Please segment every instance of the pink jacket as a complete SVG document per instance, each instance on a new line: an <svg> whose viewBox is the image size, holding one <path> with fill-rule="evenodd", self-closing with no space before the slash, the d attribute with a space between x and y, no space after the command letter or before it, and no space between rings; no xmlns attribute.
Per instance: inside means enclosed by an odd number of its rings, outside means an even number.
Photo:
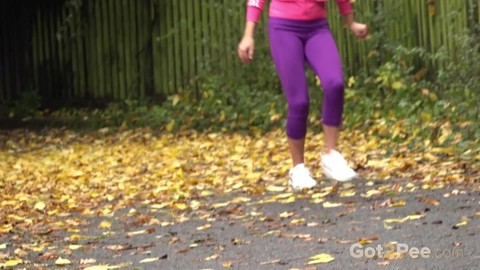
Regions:
<svg viewBox="0 0 480 270"><path fill-rule="evenodd" d="M328 0L272 0L270 5L269 16L279 18L299 20L307 20L323 18L327 15L325 4ZM258 22L262 12L266 0L247 0L247 21ZM349 0L335 0L342 15L348 14L352 12L352 8Z"/></svg>

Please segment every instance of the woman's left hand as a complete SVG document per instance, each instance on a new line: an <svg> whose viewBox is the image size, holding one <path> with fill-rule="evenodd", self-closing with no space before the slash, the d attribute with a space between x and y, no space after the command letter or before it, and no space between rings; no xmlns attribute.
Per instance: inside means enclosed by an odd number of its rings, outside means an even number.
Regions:
<svg viewBox="0 0 480 270"><path fill-rule="evenodd" d="M354 22L350 25L350 31L358 38L362 39L368 36L368 26L365 24Z"/></svg>

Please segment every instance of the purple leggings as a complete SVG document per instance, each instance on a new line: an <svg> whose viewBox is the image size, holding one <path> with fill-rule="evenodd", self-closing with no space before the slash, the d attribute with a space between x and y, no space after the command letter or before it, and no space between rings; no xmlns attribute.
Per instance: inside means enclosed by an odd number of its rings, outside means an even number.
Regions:
<svg viewBox="0 0 480 270"><path fill-rule="evenodd" d="M307 21L294 20L275 18L269 18L269 34L271 53L279 77L288 103L288 112L286 132L288 137L295 139L301 139L305 137L307 128L307 121L309 110L309 99L307 81L305 73L305 61L311 67L320 80L324 92L322 118L323 124L330 126L341 126L344 98L344 85L341 59L326 19L322 19Z"/></svg>

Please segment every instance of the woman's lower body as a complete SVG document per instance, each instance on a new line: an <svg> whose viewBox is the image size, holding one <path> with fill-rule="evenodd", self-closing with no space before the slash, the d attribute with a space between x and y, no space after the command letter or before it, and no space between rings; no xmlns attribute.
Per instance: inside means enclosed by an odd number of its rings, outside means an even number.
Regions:
<svg viewBox="0 0 480 270"><path fill-rule="evenodd" d="M305 21L276 18L269 18L269 34L271 54L287 100L288 111L286 131L289 141L289 145L294 167L290 172L290 180L293 188L313 187L316 183L311 177L307 169L304 165L304 145L307 128L307 123L310 103L308 93L308 85L305 73L305 63L309 65L320 79L323 90L322 120L325 137L325 150L322 156L322 166L327 177L340 181L347 181L355 177L355 173L339 153L335 150L342 120L344 100L344 83L341 59L333 37L329 28L328 21L324 19Z"/></svg>

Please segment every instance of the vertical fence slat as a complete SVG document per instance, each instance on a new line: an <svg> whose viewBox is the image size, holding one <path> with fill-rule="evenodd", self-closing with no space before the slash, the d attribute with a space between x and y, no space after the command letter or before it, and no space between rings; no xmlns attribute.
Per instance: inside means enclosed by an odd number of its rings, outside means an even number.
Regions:
<svg viewBox="0 0 480 270"><path fill-rule="evenodd" d="M211 46L209 46L211 38L209 28L210 30L210 14L209 10L210 4L209 0L206 0L201 2L202 15L201 25L202 31L202 40L201 44L202 48L202 57L203 67L205 71L209 71L210 69L211 53Z"/></svg>
<svg viewBox="0 0 480 270"><path fill-rule="evenodd" d="M99 1L102 5L101 11L102 29L102 48L101 52L102 60L102 65L105 83L104 81L104 97L109 99L113 97L112 92L113 89L112 84L113 84L111 70L110 47L110 21L109 21L111 14L110 9L109 0L103 0Z"/></svg>
<svg viewBox="0 0 480 270"><path fill-rule="evenodd" d="M131 19L131 15L134 9L131 9L131 1L127 0L122 0L122 7L123 11L122 18L123 16L124 44L124 51L123 51L125 59L124 64L125 62L125 70L124 74L125 78L124 82L125 84L124 90L127 95L135 97L136 96L133 92L132 86L134 82L133 75L132 51L131 46L131 38L132 34L130 26L132 22Z"/></svg>
<svg viewBox="0 0 480 270"><path fill-rule="evenodd" d="M162 45L163 45L161 37L161 17L163 13L161 6L162 4L157 0L151 0L152 10L152 17L154 21L152 27L152 54L154 62L158 68L154 69L153 74L154 78L153 85L154 83L155 94L159 94L163 92L161 90L163 87L161 77L163 76L162 71L165 69L164 64L162 50Z"/></svg>
<svg viewBox="0 0 480 270"><path fill-rule="evenodd" d="M10 30L10 37L14 42L13 46L10 47L9 53L11 57L11 59L17 59L20 55L18 48L20 41L18 27L19 24L14 22L13 17L9 28ZM19 64L18 60L14 60L16 61L11 61L11 63L10 67L12 70L12 80L10 86L12 89L14 93L19 93L23 92L24 89L20 89L19 80L20 80L19 75Z"/></svg>
<svg viewBox="0 0 480 270"><path fill-rule="evenodd" d="M143 70L143 63L142 52L144 44L143 43L143 36L141 20L142 14L142 1L136 1L136 30L137 36L136 40L137 46L137 51L135 52L137 60L138 67L137 71L138 87L139 93L139 97L144 97L145 91L144 77Z"/></svg>
<svg viewBox="0 0 480 270"><path fill-rule="evenodd" d="M60 74L62 73L60 67L60 62L58 58L58 50L59 48L58 44L59 42L56 35L58 31L55 22L55 17L58 17L61 12L57 12L56 7L51 6L47 15L47 25L48 29L47 30L49 34L48 36L50 44L50 64L52 75L51 80L52 78L52 90L54 94L54 100L60 100L65 98L62 92L63 92L60 84L61 78ZM50 5L54 5L54 3L50 3Z"/></svg>
<svg viewBox="0 0 480 270"><path fill-rule="evenodd" d="M92 68L98 76L97 87L96 91L95 91L94 95L100 98L104 98L105 96L106 83L105 74L103 66L104 65L103 56L103 46L104 40L103 42L104 35L103 24L104 26L102 7L103 6L102 1L95 0L94 4L95 16L95 29L96 29L95 33L96 61L96 65Z"/></svg>
<svg viewBox="0 0 480 270"><path fill-rule="evenodd" d="M420 14L419 19L421 22L421 28L420 32L422 35L422 46L429 50L431 47L428 41L429 41L428 36L428 22L427 24L428 13L426 9L424 1L418 1L419 10L421 11Z"/></svg>
<svg viewBox="0 0 480 270"><path fill-rule="evenodd" d="M171 93L171 89L169 86L169 70L171 69L168 62L168 51L169 31L167 21L167 9L168 5L167 1L157 0L157 6L159 10L157 25L158 32L157 34L158 42L156 47L159 51L158 52L160 59L159 69L156 68L158 77L156 77L157 83L162 95L168 95Z"/></svg>
<svg viewBox="0 0 480 270"><path fill-rule="evenodd" d="M115 15L115 23L114 25L116 38L115 47L114 45L116 54L115 55L117 66L117 71L114 72L117 74L117 92L118 94L117 99L121 99L132 98L126 93L125 86L125 58L124 49L125 45L124 38L124 17L122 16L122 12L123 4L121 0L115 0L115 7L114 11Z"/></svg>
<svg viewBox="0 0 480 270"><path fill-rule="evenodd" d="M108 2L107 3L108 8L104 12L108 14L108 20L107 22L109 31L108 34L108 47L106 47L107 51L108 59L108 63L107 67L109 71L111 84L109 91L110 98L117 99L119 98L118 91L118 56L116 52L118 47L117 38L118 33L115 21L116 14L115 9L116 4L117 0L103 0Z"/></svg>
<svg viewBox="0 0 480 270"><path fill-rule="evenodd" d="M72 20L70 24L67 28L68 29L66 39L68 51L70 62L68 66L69 70L71 83L69 84L70 94L67 98L72 99L77 96L80 92L79 64L78 53L79 48L76 39L77 41L76 35L78 35L78 29L76 29L74 20ZM70 10L69 13L75 12L74 10Z"/></svg>
<svg viewBox="0 0 480 270"><path fill-rule="evenodd" d="M171 12L173 13L171 24L175 31L174 38L174 44L173 46L174 50L175 72L175 87L177 90L182 89L182 85L181 78L182 74L181 67L182 58L181 53L180 31L181 33L180 26L179 21L180 23L179 5L179 1L172 0L173 4Z"/></svg>
<svg viewBox="0 0 480 270"><path fill-rule="evenodd" d="M174 7L172 1L165 0L166 6L165 5L166 11L166 17L164 22L166 31L165 32L168 37L166 40L167 52L168 60L167 58L168 68L168 76L167 78L169 90L170 88L172 92L178 90L175 77L176 73L176 62L174 57L175 53L175 42L176 30L173 25L173 9Z"/></svg>
<svg viewBox="0 0 480 270"><path fill-rule="evenodd" d="M222 46L222 41L224 41L224 32L219 30L223 25L223 21L221 17L221 13L220 9L222 4L217 1L213 1L213 4L211 4L212 19L210 31L210 35L212 40L216 40L210 44L216 44L213 48L213 55L218 59L218 63L220 67L226 67L226 61Z"/></svg>
<svg viewBox="0 0 480 270"><path fill-rule="evenodd" d="M197 21L194 16L194 7L195 5L193 1L189 1L187 5L186 4L187 10L186 9L187 22L186 27L188 31L187 33L188 35L188 53L189 71L187 83L188 87L190 91L196 91L195 82L195 74L199 74L196 66L195 47L197 46L196 31L196 23Z"/></svg>
<svg viewBox="0 0 480 270"><path fill-rule="evenodd" d="M53 75L51 69L51 65L50 63L51 59L50 52L51 46L49 38L48 23L47 25L48 19L48 13L47 10L49 9L44 7L42 11L42 18L41 22L43 43L43 48L44 56L42 64L43 65L42 69L45 74L45 85L47 93L47 97L53 99L54 95L52 81Z"/></svg>
<svg viewBox="0 0 480 270"><path fill-rule="evenodd" d="M82 24L81 11L80 9L75 19L75 30L76 34L75 37L75 41L77 45L77 51L78 71L75 76L78 76L79 83L78 84L78 88L76 92L76 97L85 97L85 92L87 88L87 76L85 72L85 67L87 64L85 54L85 30ZM79 7L79 9L81 8L83 7Z"/></svg>
<svg viewBox="0 0 480 270"><path fill-rule="evenodd" d="M37 79L37 83L36 87L38 88L40 95L44 96L45 94L43 86L45 82L44 83L45 78L43 76L44 70L43 72L42 66L43 52L42 48L43 44L43 37L41 31L41 10L37 9L34 22L33 31L35 33L35 37L33 46L35 47L35 54L36 54L34 66L35 70L34 72Z"/></svg>
<svg viewBox="0 0 480 270"><path fill-rule="evenodd" d="M131 34L131 54L133 58L132 62L133 80L133 88L136 92L138 98L141 94L140 77L139 79L140 73L139 54L138 33L137 24L138 26L137 19L139 10L138 5L138 1L134 1L132 6L131 18L130 16L131 22L131 26L130 30Z"/></svg>
<svg viewBox="0 0 480 270"><path fill-rule="evenodd" d="M65 31L63 31L62 27L65 16L65 7L63 7L60 12L59 15L55 16L54 21L54 26L57 32L55 39L58 45L57 48L57 56L59 69L60 73L58 79L61 86L60 92L61 91L63 96L65 96L68 88L66 86L65 82L67 78L65 67L66 60L64 55L65 51L65 46L66 40Z"/></svg>
<svg viewBox="0 0 480 270"><path fill-rule="evenodd" d="M186 89L185 88L187 81L184 79L189 77L190 69L189 71L188 38L188 16L186 12L186 1L179 1L179 22L180 36L179 49L181 65L181 71L180 80L182 89Z"/></svg>
<svg viewBox="0 0 480 270"><path fill-rule="evenodd" d="M98 97L98 93L100 89L100 84L98 68L98 45L97 47L98 39L98 24L96 8L96 1L92 0L88 2L88 15L86 24L87 46L88 69L89 79L89 84L90 86L87 92L85 97Z"/></svg>
<svg viewBox="0 0 480 270"><path fill-rule="evenodd" d="M223 24L219 23L219 26L222 26L221 31L224 35L223 43L225 44L222 46L224 50L224 55L222 58L226 59L224 68L226 68L225 72L227 77L231 77L233 73L232 62L232 56L230 55L231 41L232 41L231 34L231 29L229 12L231 8L232 1L226 0L223 4L219 6L219 11L220 15L219 18L219 22L223 22Z"/></svg>
<svg viewBox="0 0 480 270"><path fill-rule="evenodd" d="M144 35L143 26L144 28L143 21L144 11L143 2L145 1L137 1L137 29L138 37L137 35L138 51L136 52L138 64L138 73L139 83L140 97L145 97L146 90L145 89L145 69L144 71L145 63L143 55L145 48Z"/></svg>
<svg viewBox="0 0 480 270"><path fill-rule="evenodd" d="M7 64L8 62L6 58L7 54L7 45L8 43L4 40L0 39L0 103L6 102L10 101L9 95L9 91L6 83L7 81ZM6 22L6 8L0 10L0 19L2 20L0 24L0 37L6 37L6 25L5 20Z"/></svg>
<svg viewBox="0 0 480 270"><path fill-rule="evenodd" d="M203 46L202 37L202 26L201 1L194 1L194 17L193 15L194 20L193 27L195 39L195 48L193 60L195 65L196 70L195 75L196 79L203 71L203 67L202 50ZM200 84L199 86L197 78L195 81L196 97L199 97L199 90Z"/></svg>
<svg viewBox="0 0 480 270"><path fill-rule="evenodd" d="M53 94L53 100L60 100L65 98L62 92L59 88L59 78L58 74L60 74L60 70L59 65L57 54L58 48L58 44L57 40L56 35L57 30L54 25L54 18L56 15L56 10L54 6L52 6L56 3L51 2L49 8L47 9L46 28L48 34L49 52L49 62L48 62L51 74L51 90Z"/></svg>

